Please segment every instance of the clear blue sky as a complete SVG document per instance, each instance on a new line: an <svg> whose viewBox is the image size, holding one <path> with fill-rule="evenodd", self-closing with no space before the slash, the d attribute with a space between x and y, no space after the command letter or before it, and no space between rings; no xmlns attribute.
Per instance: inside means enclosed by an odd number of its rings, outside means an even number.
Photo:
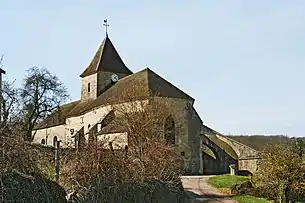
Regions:
<svg viewBox="0 0 305 203"><path fill-rule="evenodd" d="M26 69L34 65L42 65L57 75L67 86L73 100L80 98L80 74L88 64L104 36L103 19L107 17L110 24L109 35L125 63L133 72L143 69L146 65L169 81L196 98L195 105L200 115L206 124L223 133L240 134L286 134L290 136L305 136L305 5L305 1L258 0L208 1L203 0L185 1L170 0L140 1L61 0L46 1L30 0L25 1L9 0L0 0L0 52L5 55L4 62L8 79L17 79L16 86L20 85Z"/></svg>

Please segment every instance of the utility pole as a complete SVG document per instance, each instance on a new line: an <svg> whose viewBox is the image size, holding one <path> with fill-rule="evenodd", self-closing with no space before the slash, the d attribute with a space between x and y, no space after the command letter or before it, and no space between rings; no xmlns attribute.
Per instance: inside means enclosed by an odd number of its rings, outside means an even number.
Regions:
<svg viewBox="0 0 305 203"><path fill-rule="evenodd" d="M0 124L2 124L3 118L2 120L3 116L2 114L3 102L3 98L2 91L3 93L2 84L2 74L6 74L6 70L5 72L0 66ZM2 61L1 59L0 62ZM1 66L1 62L0 64Z"/></svg>
<svg viewBox="0 0 305 203"><path fill-rule="evenodd" d="M60 141L56 141L54 148L55 146L55 180L58 184L59 180L60 168Z"/></svg>

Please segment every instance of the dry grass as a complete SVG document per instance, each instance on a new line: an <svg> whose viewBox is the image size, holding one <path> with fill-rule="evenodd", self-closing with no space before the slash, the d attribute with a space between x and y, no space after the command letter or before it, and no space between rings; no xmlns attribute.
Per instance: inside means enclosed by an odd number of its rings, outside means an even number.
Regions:
<svg viewBox="0 0 305 203"><path fill-rule="evenodd" d="M48 163L47 156L36 148L34 148L28 143L24 142L21 137L14 134L9 135L2 133L0 136L0 153L1 151L0 160L0 202L65 202L65 191L57 184L47 178L45 174L41 171L40 166L44 165L47 161ZM14 130L10 131L14 133Z"/></svg>

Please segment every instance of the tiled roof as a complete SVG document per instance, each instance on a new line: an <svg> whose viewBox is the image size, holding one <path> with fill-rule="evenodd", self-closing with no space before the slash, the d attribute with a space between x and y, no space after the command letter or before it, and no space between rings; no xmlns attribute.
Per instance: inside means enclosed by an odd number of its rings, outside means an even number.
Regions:
<svg viewBox="0 0 305 203"><path fill-rule="evenodd" d="M112 72L117 73L121 73L132 74L132 70L131 72L125 65L108 36L107 36L99 47L92 60L88 66L80 76L81 77L85 77L93 74L100 70Z"/></svg>

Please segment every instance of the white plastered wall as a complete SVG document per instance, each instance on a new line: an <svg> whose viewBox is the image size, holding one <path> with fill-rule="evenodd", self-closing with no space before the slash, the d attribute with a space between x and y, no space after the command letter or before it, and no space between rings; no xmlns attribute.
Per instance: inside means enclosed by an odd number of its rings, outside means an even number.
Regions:
<svg viewBox="0 0 305 203"><path fill-rule="evenodd" d="M105 143L105 147L106 149L109 148L108 142L112 142L113 148L116 149L124 149L125 146L128 145L128 136L127 132L123 133L119 133L103 134L98 136L98 140Z"/></svg>
<svg viewBox="0 0 305 203"><path fill-rule="evenodd" d="M114 106L111 105L98 107L82 115L68 118L66 120L66 124L38 130L37 131L34 138L34 143L41 143L42 138L43 139L47 140L47 145L53 145L53 140L54 136L57 136L57 139L62 141L61 145L64 147L67 146L74 146L74 139L71 138L84 126L84 132L85 134L89 132L89 129L97 123L102 121L105 117L113 108L117 109L124 110L124 112L129 111L136 111L140 109L144 105L148 103L147 99L142 101L128 102L129 103L118 104ZM127 140L127 135L120 133L122 134L109 134L112 139L118 139L117 136L126 136ZM118 141L124 143L125 141ZM123 140L126 138L121 138ZM89 127L90 124L90 128Z"/></svg>
<svg viewBox="0 0 305 203"><path fill-rule="evenodd" d="M40 144L43 138L46 142L46 145L53 146L53 140L55 136L57 136L57 140L63 142L60 144L63 144L67 142L68 141L68 137L66 136L65 129L65 125L57 125L59 126L49 127L51 128L41 129L37 130L33 141L34 143L38 143ZM33 133L35 133L34 131Z"/></svg>
<svg viewBox="0 0 305 203"><path fill-rule="evenodd" d="M69 133L71 137L77 133L83 126L84 128L84 132L85 134L89 132L89 129L94 126L97 122L99 122L111 111L111 107L109 106L103 106L105 107L100 107L86 113L80 116L73 117L69 118L66 119L66 132L68 135ZM90 128L89 127L90 124Z"/></svg>

